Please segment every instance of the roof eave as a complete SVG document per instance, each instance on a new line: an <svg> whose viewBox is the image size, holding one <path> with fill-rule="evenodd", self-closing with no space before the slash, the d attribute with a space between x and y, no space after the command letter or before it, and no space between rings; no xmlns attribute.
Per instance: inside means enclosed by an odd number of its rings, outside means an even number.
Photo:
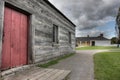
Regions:
<svg viewBox="0 0 120 80"><path fill-rule="evenodd" d="M44 0L45 2L58 12L66 19L75 27L77 26L70 20L59 10L51 3L47 0Z"/></svg>

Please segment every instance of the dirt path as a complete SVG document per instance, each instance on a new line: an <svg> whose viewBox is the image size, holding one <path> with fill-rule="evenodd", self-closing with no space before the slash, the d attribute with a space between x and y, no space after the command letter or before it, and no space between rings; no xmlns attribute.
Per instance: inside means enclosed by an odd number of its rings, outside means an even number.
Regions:
<svg viewBox="0 0 120 80"><path fill-rule="evenodd" d="M104 50L100 51L102 50L83 50L81 51L76 51L77 53L73 56L67 59L63 60L59 63L55 65L50 67L51 68L61 69L70 70L72 71L70 78L70 80L94 80L94 69L93 58L93 54L98 53L96 52L101 52Z"/></svg>

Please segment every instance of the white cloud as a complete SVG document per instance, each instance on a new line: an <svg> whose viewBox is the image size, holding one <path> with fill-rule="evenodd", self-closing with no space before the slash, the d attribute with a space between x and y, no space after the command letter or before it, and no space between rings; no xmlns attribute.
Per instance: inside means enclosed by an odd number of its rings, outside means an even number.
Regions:
<svg viewBox="0 0 120 80"><path fill-rule="evenodd" d="M48 0L52 3L61 11L71 20L77 25L77 31L76 31L79 37L80 34L79 33L83 32L84 35L85 34L87 33L84 33L84 30L91 30L95 28L96 27L103 25L108 22L114 20L117 14L118 9L120 6L120 0Z"/></svg>

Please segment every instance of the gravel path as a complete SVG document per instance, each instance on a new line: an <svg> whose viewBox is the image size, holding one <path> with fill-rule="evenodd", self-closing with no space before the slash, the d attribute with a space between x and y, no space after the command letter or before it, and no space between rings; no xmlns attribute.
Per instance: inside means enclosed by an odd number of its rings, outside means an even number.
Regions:
<svg viewBox="0 0 120 80"><path fill-rule="evenodd" d="M57 64L50 67L51 68L61 69L70 70L72 71L70 78L70 80L94 80L94 69L93 58L93 54L98 53L96 52L101 52L101 50L83 50L79 51L76 51L76 54L75 55L71 57L61 61Z"/></svg>

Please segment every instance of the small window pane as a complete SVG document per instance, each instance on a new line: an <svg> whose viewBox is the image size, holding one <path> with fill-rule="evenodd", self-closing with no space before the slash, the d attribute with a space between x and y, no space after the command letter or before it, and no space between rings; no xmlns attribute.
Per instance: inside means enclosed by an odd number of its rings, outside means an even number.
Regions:
<svg viewBox="0 0 120 80"><path fill-rule="evenodd" d="M58 43L58 26L54 25L53 26L53 42Z"/></svg>
<svg viewBox="0 0 120 80"><path fill-rule="evenodd" d="M71 45L71 32L69 32L69 42Z"/></svg>

